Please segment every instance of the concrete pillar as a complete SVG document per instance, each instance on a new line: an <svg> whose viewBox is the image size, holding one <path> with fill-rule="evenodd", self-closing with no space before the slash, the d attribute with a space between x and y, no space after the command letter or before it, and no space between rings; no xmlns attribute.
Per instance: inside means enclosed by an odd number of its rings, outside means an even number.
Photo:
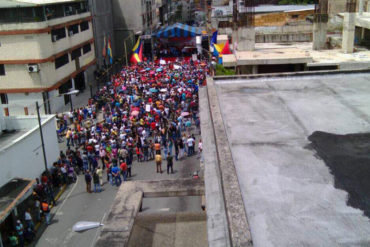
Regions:
<svg viewBox="0 0 370 247"><path fill-rule="evenodd" d="M255 48L255 31L254 27L245 27L242 26L238 27L237 35L238 37L238 45L237 50L242 51L253 51Z"/></svg>
<svg viewBox="0 0 370 247"><path fill-rule="evenodd" d="M238 32L234 29L233 28L232 35L232 39L233 49L234 51L238 50Z"/></svg>
<svg viewBox="0 0 370 247"><path fill-rule="evenodd" d="M325 22L314 22L313 29L313 50L321 50L326 48L327 34L327 23Z"/></svg>
<svg viewBox="0 0 370 247"><path fill-rule="evenodd" d="M344 53L353 53L354 49L355 28L355 13L344 13L343 30L342 45L342 49Z"/></svg>
<svg viewBox="0 0 370 247"><path fill-rule="evenodd" d="M359 12L358 10L360 16L361 14L362 16L364 9L364 0L359 0Z"/></svg>
<svg viewBox="0 0 370 247"><path fill-rule="evenodd" d="M370 1L367 2L366 12L370 12Z"/></svg>

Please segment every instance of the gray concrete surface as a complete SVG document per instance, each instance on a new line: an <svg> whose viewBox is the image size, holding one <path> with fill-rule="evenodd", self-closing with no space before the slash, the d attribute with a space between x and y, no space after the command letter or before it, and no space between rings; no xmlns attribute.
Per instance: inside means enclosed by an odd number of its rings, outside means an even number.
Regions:
<svg viewBox="0 0 370 247"><path fill-rule="evenodd" d="M217 156L213 126L211 118L208 99L207 88L201 88L199 92L200 106L201 130L202 134L204 162L206 164L204 168L206 205L207 213L207 223L208 245L210 247L226 247L230 246L229 232L224 200L223 191L220 178L220 171Z"/></svg>
<svg viewBox="0 0 370 247"><path fill-rule="evenodd" d="M251 230L253 242L256 247L285 246L370 246L370 222L363 212L347 205L347 192L334 188L334 179L325 163L315 156L315 152L309 147L307 137L315 131L323 131L340 134L368 132L370 128L370 74L345 74L246 80L216 80L218 98L228 139L230 145Z"/></svg>
<svg viewBox="0 0 370 247"><path fill-rule="evenodd" d="M192 196L200 196L204 194L204 182L200 179L186 178L188 179L180 179L148 181L133 181L125 182L119 189L115 199L107 215L107 217L103 222L104 225L95 246L102 247L128 246L128 242L132 231L136 216L141 208L143 197L169 197Z"/></svg>
<svg viewBox="0 0 370 247"><path fill-rule="evenodd" d="M139 214L136 219L130 239L129 243L129 247L141 247L145 246L160 247L168 246L181 247L202 247L207 246L206 213L204 212L183 212L181 213L172 213L170 214L166 213L146 215Z"/></svg>

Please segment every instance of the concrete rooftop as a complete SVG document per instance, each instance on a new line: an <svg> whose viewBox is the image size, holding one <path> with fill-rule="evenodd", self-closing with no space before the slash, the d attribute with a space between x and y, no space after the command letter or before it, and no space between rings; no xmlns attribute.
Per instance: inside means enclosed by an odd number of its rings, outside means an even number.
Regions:
<svg viewBox="0 0 370 247"><path fill-rule="evenodd" d="M357 48L356 53L348 54L343 53L341 49L324 50L318 51L312 50L312 42L298 42L296 43L286 43L282 44L276 43L257 43L255 47L255 51L249 52L237 52L235 57L235 54L227 55L223 55L223 61L224 65L229 66L241 65L266 64L284 64L297 63L304 60L308 63L308 66L333 65L337 65L341 68L359 68L358 65L362 69L370 68L370 51L364 48Z"/></svg>
<svg viewBox="0 0 370 247"><path fill-rule="evenodd" d="M348 192L335 188L333 176L324 162L316 156L307 138L315 131L323 131L340 134L368 132L370 128L370 73L343 74L257 79L215 79L214 83L221 113L227 136L226 146L230 146L254 246L258 247L319 246L370 246L370 222L362 211L347 205Z"/></svg>

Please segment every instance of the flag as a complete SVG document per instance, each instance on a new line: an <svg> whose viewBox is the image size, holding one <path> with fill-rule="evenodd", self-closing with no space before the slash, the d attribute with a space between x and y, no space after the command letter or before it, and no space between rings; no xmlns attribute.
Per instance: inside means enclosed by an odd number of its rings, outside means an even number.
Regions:
<svg viewBox="0 0 370 247"><path fill-rule="evenodd" d="M225 44L221 43L219 44L213 44L214 50L213 55L216 57L218 57L221 53L224 48Z"/></svg>
<svg viewBox="0 0 370 247"><path fill-rule="evenodd" d="M104 43L102 53L102 55L105 59L107 54L106 48L107 46L106 40L106 37L104 35Z"/></svg>
<svg viewBox="0 0 370 247"><path fill-rule="evenodd" d="M108 47L107 51L108 50L107 52L109 57L110 64L113 64L113 57L111 45L111 40L109 37L108 43Z"/></svg>
<svg viewBox="0 0 370 247"><path fill-rule="evenodd" d="M222 48L221 54L225 54L224 55L228 54L232 54L230 48L229 41L227 41L224 45L223 50Z"/></svg>
<svg viewBox="0 0 370 247"><path fill-rule="evenodd" d="M216 29L215 33L214 31L211 39L211 46L213 44L217 44L217 38L218 32Z"/></svg>
<svg viewBox="0 0 370 247"><path fill-rule="evenodd" d="M143 43L142 42L140 38L141 37L139 37L133 49L132 48L133 54L130 60L132 64L133 63L134 64L142 62Z"/></svg>

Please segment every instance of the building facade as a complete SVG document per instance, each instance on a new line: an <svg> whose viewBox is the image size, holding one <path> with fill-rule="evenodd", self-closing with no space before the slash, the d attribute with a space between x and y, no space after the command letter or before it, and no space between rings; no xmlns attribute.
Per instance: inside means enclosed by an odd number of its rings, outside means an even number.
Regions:
<svg viewBox="0 0 370 247"><path fill-rule="evenodd" d="M95 53L97 60L97 64L101 69L106 63L107 65L108 58L103 56L104 37L107 43L110 38L113 52L113 56L115 53L115 48L113 26L113 19L112 0L89 0L89 4L92 17L93 29L95 48Z"/></svg>
<svg viewBox="0 0 370 247"><path fill-rule="evenodd" d="M167 3L172 1L156 0L112 0L113 16L113 25L116 48L115 56L118 58L123 58L127 50L129 54L138 37L145 34L149 35L154 30L167 21L168 8L166 8Z"/></svg>
<svg viewBox="0 0 370 247"><path fill-rule="evenodd" d="M92 22L92 18L87 0L75 1L44 1L41 5L39 0L32 0L19 2L13 0L0 4L0 86L1 102L9 110L10 114L35 114L35 101L44 102L44 109L41 113L53 113L65 110L71 99L79 97L85 93L90 94L88 87L92 88L92 83L94 79L93 73L96 63ZM64 95L73 90L80 90L78 95Z"/></svg>

